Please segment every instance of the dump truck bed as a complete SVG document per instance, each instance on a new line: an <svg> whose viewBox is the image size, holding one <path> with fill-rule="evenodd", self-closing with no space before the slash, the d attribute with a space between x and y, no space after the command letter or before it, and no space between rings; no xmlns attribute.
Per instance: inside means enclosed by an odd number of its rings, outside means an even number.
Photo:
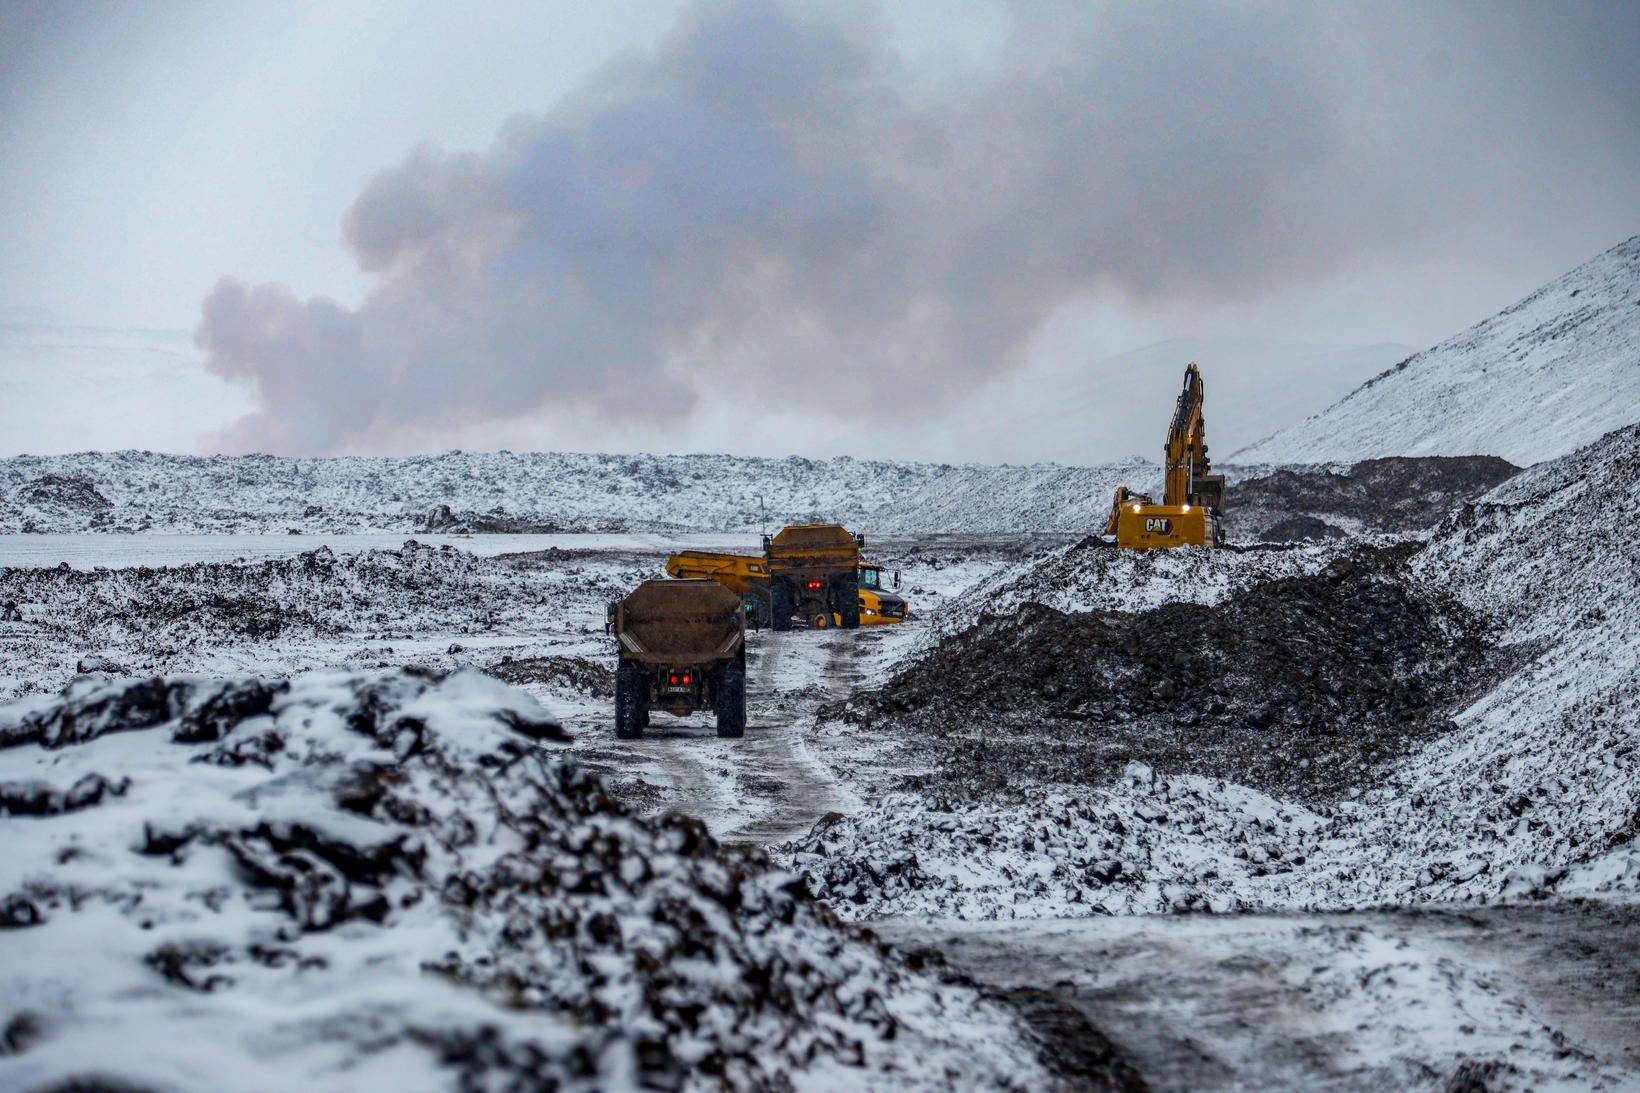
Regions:
<svg viewBox="0 0 1640 1093"><path fill-rule="evenodd" d="M665 570L674 578L709 578L742 595L766 594L769 571L763 557L691 550L677 553L668 558Z"/></svg>
<svg viewBox="0 0 1640 1093"><path fill-rule="evenodd" d="M703 579L647 580L619 604L614 628L624 658L642 663L681 666L708 662L731 654L744 642L745 626L742 598L714 580Z"/></svg>
<svg viewBox="0 0 1640 1093"><path fill-rule="evenodd" d="M793 525L785 528L771 539L766 553L773 573L790 570L857 569L860 558L860 543L838 524Z"/></svg>

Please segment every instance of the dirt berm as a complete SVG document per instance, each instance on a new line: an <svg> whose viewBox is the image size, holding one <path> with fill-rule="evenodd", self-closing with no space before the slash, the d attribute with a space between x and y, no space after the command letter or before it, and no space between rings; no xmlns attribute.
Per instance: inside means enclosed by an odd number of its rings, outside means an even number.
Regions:
<svg viewBox="0 0 1640 1093"><path fill-rule="evenodd" d="M1519 471L1519 467L1494 456L1460 456L1456 457L1395 457L1365 460L1339 472L1326 467L1282 468L1267 476L1235 482L1226 507L1232 541L1283 541L1337 537L1345 524L1394 534L1431 528L1461 504L1481 496Z"/></svg>
<svg viewBox="0 0 1640 1093"><path fill-rule="evenodd" d="M1269 581L1219 606L1175 603L1136 614L1102 612L1069 614L1030 602L1008 617L987 617L936 646L883 686L821 712L863 725L911 728L906 744L930 772L925 780L985 793L1015 780L1084 783L1104 781L1135 759L1172 771L1219 777L1311 799L1330 798L1364 782L1371 769L1421 737L1444 730L1453 705L1477 683L1494 657L1483 625L1460 606L1412 583L1403 570L1411 545L1352 551L1315 576Z"/></svg>

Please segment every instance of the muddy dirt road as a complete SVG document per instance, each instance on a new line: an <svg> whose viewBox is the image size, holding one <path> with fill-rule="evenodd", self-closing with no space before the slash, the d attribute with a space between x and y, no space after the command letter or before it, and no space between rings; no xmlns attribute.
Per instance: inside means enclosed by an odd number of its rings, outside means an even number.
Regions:
<svg viewBox="0 0 1640 1093"><path fill-rule="evenodd" d="M1071 1088L1178 1090L1283 1088L1320 1090L1439 1089L1463 1073L1482 1083L1462 1088L1640 1088L1640 952L1632 943L1640 924L1640 907L1589 902L1485 907L1440 907L1324 915L1164 916L975 923L905 920L877 922L872 928L895 946L938 952L955 968L1017 1005L1072 1068L1102 1059L1089 1082L1067 1076ZM1465 1067L1476 1056L1508 1063Z"/></svg>
<svg viewBox="0 0 1640 1093"><path fill-rule="evenodd" d="M722 841L767 846L805 834L826 812L855 810L860 803L805 737L820 705L844 698L880 675L887 629L869 627L854 631L761 631L748 636L748 728L742 740L719 740L709 714L680 718L657 712L640 741L617 741L605 723L607 710L588 710L586 725L574 725L583 743L576 750L583 763L608 777L619 793L642 800L649 807L675 809L701 818Z"/></svg>

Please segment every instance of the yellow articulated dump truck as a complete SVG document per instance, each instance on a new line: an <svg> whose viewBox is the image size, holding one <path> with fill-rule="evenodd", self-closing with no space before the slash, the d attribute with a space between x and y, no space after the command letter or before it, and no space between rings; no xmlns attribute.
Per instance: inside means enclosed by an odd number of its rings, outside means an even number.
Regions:
<svg viewBox="0 0 1640 1093"><path fill-rule="evenodd" d="M1225 537L1222 519L1224 476L1212 474L1205 435L1204 390L1198 365L1191 363L1187 368L1165 444L1164 498L1159 505L1146 495L1130 492L1126 486L1118 487L1104 534L1114 536L1119 547L1137 549L1220 545Z"/></svg>
<svg viewBox="0 0 1640 1093"><path fill-rule="evenodd" d="M615 705L616 736L625 739L640 738L654 708L679 717L705 709L715 712L717 736L736 738L744 735L746 720L745 669L745 608L743 598L713 580L647 580L623 600L609 605L606 625L616 638L618 660Z"/></svg>
<svg viewBox="0 0 1640 1093"><path fill-rule="evenodd" d="M906 601L885 587L883 567L860 559L863 536L852 536L838 524L794 525L765 540L762 556L686 551L670 556L665 569L674 578L704 578L714 580L753 604L759 624L778 630L789 630L797 621L814 628L845 627L903 621L909 614Z"/></svg>
<svg viewBox="0 0 1640 1093"><path fill-rule="evenodd" d="M764 554L768 567L771 629L789 630L796 618L820 629L834 624L846 629L858 628L861 617L858 588L863 535L854 537L838 524L793 525L764 540Z"/></svg>

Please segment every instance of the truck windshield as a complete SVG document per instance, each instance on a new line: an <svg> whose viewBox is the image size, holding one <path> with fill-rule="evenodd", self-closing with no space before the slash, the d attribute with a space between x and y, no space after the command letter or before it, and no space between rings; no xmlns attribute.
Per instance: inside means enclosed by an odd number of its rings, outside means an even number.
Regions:
<svg viewBox="0 0 1640 1093"><path fill-rule="evenodd" d="M862 567L860 571L859 583L864 587L874 589L881 588L881 570L869 567Z"/></svg>

